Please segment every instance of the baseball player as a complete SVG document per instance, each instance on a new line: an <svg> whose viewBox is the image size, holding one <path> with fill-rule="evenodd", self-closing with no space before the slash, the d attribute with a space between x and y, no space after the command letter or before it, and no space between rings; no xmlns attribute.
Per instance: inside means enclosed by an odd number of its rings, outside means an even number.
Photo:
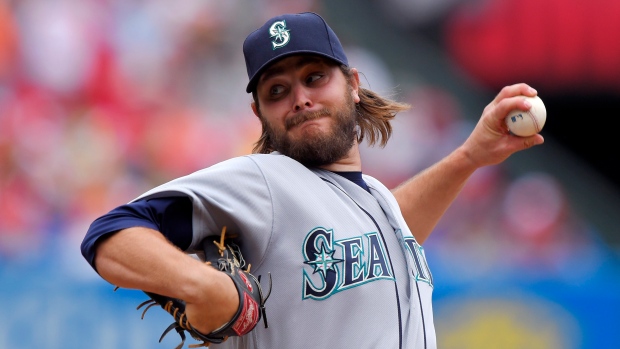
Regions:
<svg viewBox="0 0 620 349"><path fill-rule="evenodd" d="M262 123L262 133L251 155L235 157L156 187L93 221L81 245L83 255L102 278L119 287L143 290L184 300L186 318L193 330L207 334L229 325L237 313L248 314L245 304L240 311L240 298L230 277L193 257L201 251L204 238L225 232L237 236L245 261L252 264L252 274L271 275L270 295L265 307L269 322L242 335L232 335L211 348L436 348L432 303L433 279L422 245L476 168L500 163L514 153L545 142L541 134L523 138L510 135L502 119L513 109L527 110L531 107L522 96L536 96L536 91L524 83L505 87L485 109L468 139L444 159L392 190L363 172L359 148L361 142L385 144L391 133L390 120L409 106L383 97L361 86L357 70L349 65L338 37L319 15L308 12L274 17L247 37L243 46L249 80L246 91L253 96L252 110Z"/></svg>

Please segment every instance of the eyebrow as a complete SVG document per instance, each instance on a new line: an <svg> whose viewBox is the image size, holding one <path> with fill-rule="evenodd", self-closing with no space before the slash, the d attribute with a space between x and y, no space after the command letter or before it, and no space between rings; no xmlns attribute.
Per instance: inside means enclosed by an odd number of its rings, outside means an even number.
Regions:
<svg viewBox="0 0 620 349"><path fill-rule="evenodd" d="M323 58L315 56L301 56L299 60L295 64L293 68L298 69L306 65L314 63L321 63L325 61ZM285 71L285 67L281 65L276 64L276 65L272 67L267 69L262 75L259 81L265 81L276 75L280 74Z"/></svg>

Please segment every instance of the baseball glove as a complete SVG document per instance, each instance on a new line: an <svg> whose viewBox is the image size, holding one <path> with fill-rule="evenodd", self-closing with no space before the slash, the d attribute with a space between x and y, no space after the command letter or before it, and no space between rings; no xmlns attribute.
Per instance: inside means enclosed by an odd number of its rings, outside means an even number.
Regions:
<svg viewBox="0 0 620 349"><path fill-rule="evenodd" d="M236 313L229 322L211 333L205 334L198 331L188 321L185 312L185 302L180 299L176 299L149 292L143 291L151 298L140 304L137 309L146 306L142 314L142 320L147 310L154 306L159 305L173 317L174 321L161 335L159 342L174 328L179 334L182 341L175 349L183 348L186 338L185 332L189 333L193 338L203 343L189 345L190 348L206 347L213 343L220 343L226 340L230 336L242 336L251 331L262 318L266 329L268 327L265 310L265 303L271 291L271 277L269 273L269 293L264 296L260 281L260 276L257 278L250 273L250 264L246 265L245 261L238 246L232 242L232 237L225 237L226 227L224 227L220 236L215 235L207 238L202 242L205 255L205 262L225 273L233 280L239 295L239 307Z"/></svg>

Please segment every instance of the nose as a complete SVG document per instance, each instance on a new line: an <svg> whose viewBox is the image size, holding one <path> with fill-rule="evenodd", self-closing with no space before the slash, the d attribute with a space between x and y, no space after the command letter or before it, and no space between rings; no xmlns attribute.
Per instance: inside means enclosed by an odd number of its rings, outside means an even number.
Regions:
<svg viewBox="0 0 620 349"><path fill-rule="evenodd" d="M313 104L311 99L310 92L304 86L298 85L293 88L293 108L295 112L297 112L306 109L311 108Z"/></svg>

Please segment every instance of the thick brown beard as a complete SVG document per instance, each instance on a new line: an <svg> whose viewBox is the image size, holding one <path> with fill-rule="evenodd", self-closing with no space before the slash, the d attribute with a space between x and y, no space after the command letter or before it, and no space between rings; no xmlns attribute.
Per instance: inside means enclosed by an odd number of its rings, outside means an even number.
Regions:
<svg viewBox="0 0 620 349"><path fill-rule="evenodd" d="M342 107L332 112L328 109L324 109L316 112L302 113L288 120L285 126L287 130L306 121L325 116L334 118L334 124L330 131L325 133L316 133L311 137L305 137L300 140L293 141L286 132L278 132L267 122L265 122L266 129L265 130L272 142L273 148L285 155L290 157L307 166L315 167L333 163L343 158L349 151L354 144L355 138L356 115L355 104L349 91L347 91L345 103Z"/></svg>

